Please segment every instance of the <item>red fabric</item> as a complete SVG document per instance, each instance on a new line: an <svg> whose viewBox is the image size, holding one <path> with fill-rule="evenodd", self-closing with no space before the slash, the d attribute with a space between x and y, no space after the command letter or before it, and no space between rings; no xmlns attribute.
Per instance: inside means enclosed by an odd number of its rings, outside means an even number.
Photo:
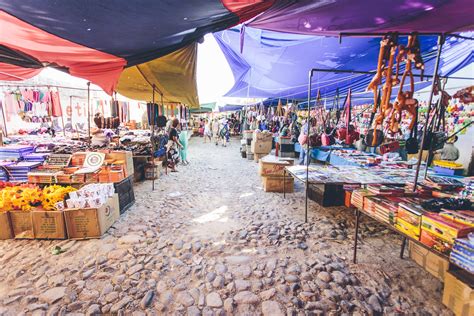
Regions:
<svg viewBox="0 0 474 316"><path fill-rule="evenodd" d="M252 18L271 7L275 2L275 0L221 0L221 1L225 8L235 14L239 17L239 23L242 23Z"/></svg>
<svg viewBox="0 0 474 316"><path fill-rule="evenodd" d="M22 21L0 10L0 30L9 30L0 33L0 43L12 49L18 50L31 56L44 63L48 63L67 68L70 74L90 81L104 89L107 93L112 94L118 81L120 75L126 63L124 59L86 47L80 45L51 34ZM5 64L0 64L0 72L8 72L1 66ZM39 72L38 68L33 70Z"/></svg>
<svg viewBox="0 0 474 316"><path fill-rule="evenodd" d="M11 81L21 81L32 78L33 77L40 73L42 69L25 68L14 65L4 63L0 63L0 80Z"/></svg>
<svg viewBox="0 0 474 316"><path fill-rule="evenodd" d="M51 91L50 93L51 109L51 116L56 117L61 117L62 115L62 110L60 101L59 92L55 91Z"/></svg>

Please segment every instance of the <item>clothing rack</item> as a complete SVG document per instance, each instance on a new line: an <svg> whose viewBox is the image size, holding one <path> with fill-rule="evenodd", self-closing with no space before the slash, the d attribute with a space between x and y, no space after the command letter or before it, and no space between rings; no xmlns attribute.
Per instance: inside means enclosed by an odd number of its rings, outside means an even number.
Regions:
<svg viewBox="0 0 474 316"><path fill-rule="evenodd" d="M0 87L15 87L36 88L48 88L67 89L72 90L85 91L104 92L103 90L97 89L92 89L73 87L65 86L50 84L37 84L23 83L19 84L7 83L2 82L1 84L0 82Z"/></svg>

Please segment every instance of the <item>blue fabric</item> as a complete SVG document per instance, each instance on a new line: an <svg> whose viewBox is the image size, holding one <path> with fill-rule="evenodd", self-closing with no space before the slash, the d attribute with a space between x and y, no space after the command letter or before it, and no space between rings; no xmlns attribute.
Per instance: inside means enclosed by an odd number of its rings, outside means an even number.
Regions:
<svg viewBox="0 0 474 316"><path fill-rule="evenodd" d="M294 151L297 152L301 152L302 148L300 144L299 143L295 143L294 146Z"/></svg>
<svg viewBox="0 0 474 316"><path fill-rule="evenodd" d="M240 53L240 27L234 28L213 34L231 67L236 83L225 96L232 97L268 98L265 103L272 105L281 100L307 100L308 80L308 73L311 68L336 69L369 71L376 69L381 38L343 38L341 45L339 39L334 37L312 36L274 32L246 27L245 32L243 53ZM333 107L333 100L338 88L340 92L339 106L341 107L348 90L352 89L352 105L370 103L374 94L364 92L373 75L316 73L313 78L312 99L320 88L322 98L328 98L325 102L327 108ZM448 75L474 62L474 42L450 37L444 46L440 66L440 74ZM437 38L423 35L420 39L425 63L425 74L432 75L436 54ZM415 89L419 90L431 84L431 81L420 81L416 78ZM406 43L406 37L401 37L399 43ZM391 95L396 96L397 92L396 87ZM305 101L298 104L305 107Z"/></svg>
<svg viewBox="0 0 474 316"><path fill-rule="evenodd" d="M352 166L362 166L354 162L347 160L344 158L337 155L330 155L329 163L332 165L339 166L343 165Z"/></svg>
<svg viewBox="0 0 474 316"><path fill-rule="evenodd" d="M0 9L16 17L50 33L79 44L125 58L130 66L151 60L167 54L200 39L205 34L221 30L239 23L239 17L225 8L220 0L155 1L157 0L109 1L72 0L68 1L46 0L24 0L18 1L0 0Z"/></svg>
<svg viewBox="0 0 474 316"><path fill-rule="evenodd" d="M311 158L322 162L327 162L330 160L331 152L331 151L320 150L320 149L315 148L311 150Z"/></svg>

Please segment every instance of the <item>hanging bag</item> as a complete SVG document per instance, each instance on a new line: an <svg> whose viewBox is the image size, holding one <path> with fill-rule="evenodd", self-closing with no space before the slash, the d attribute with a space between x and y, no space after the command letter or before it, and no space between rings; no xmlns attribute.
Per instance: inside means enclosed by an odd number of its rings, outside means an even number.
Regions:
<svg viewBox="0 0 474 316"><path fill-rule="evenodd" d="M418 112L417 110L415 117L415 123L410 133L410 137L406 140L406 145L405 145L407 153L410 154L414 154L418 153L419 147L417 136L418 122Z"/></svg>

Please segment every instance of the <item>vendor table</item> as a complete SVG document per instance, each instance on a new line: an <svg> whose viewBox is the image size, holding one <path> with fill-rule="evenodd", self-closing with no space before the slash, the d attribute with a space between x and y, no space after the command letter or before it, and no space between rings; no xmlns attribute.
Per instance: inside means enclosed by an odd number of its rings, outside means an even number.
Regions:
<svg viewBox="0 0 474 316"><path fill-rule="evenodd" d="M449 260L449 256L437 250L426 245L420 241L409 236L398 230L392 225L379 220L366 211L358 208L354 208L355 212L356 219L356 223L354 236L353 257L353 263L356 264L357 262L357 250L359 230L360 218L361 215L364 215L377 222L378 223L383 225L392 231L396 233L402 237L402 241L400 253L400 258L403 259L405 247L408 240L434 253L449 262L449 269L447 270L454 271L452 270L462 271L461 277L465 283L474 284L474 275L470 273L461 267Z"/></svg>

